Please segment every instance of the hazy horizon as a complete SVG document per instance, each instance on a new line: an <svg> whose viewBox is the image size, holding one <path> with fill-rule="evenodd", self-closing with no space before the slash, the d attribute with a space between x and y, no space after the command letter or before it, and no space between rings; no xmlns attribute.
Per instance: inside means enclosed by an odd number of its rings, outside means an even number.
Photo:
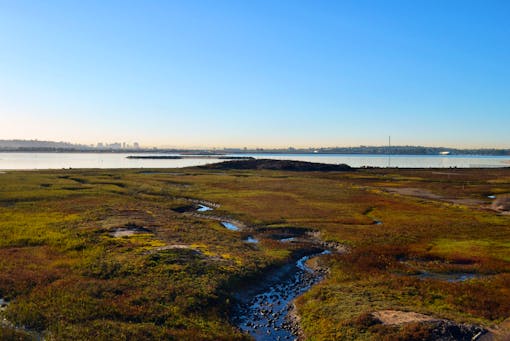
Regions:
<svg viewBox="0 0 510 341"><path fill-rule="evenodd" d="M412 1L316 1L259 1L251 3L228 1L150 2L125 1L49 2L0 0L0 39L3 49L0 59L0 78L2 128L0 139L35 139L90 144L101 142L138 142L141 146L226 148L233 147L264 148L356 146L363 145L385 146L390 134L394 145L440 146L454 148L510 148L508 129L510 125L510 46L506 43L510 32L507 16L510 6L507 1Z"/></svg>
<svg viewBox="0 0 510 341"><path fill-rule="evenodd" d="M80 143L71 141L57 140L27 139L9 139L7 140L20 141L25 141L29 142L34 141L45 143L44 142L68 143L71 144L98 147L98 143L104 144L125 143L129 146L124 149L134 148L134 143L138 143L140 148L177 149L229 149L241 149L246 148L250 150L262 148L265 149L287 149L292 148L299 149L344 148L373 147L388 147L388 141L384 144L335 145L302 145L304 146L288 145L274 146L268 145L264 146L260 145L255 145L251 146L247 145L219 146L195 145L183 146L185 145L146 145L142 144L137 141L109 141L105 140L96 142L86 143ZM458 147L446 145L420 145L398 144L392 143L391 147L415 147L438 148L465 149L510 149L510 148L500 147L481 147L477 146L467 147Z"/></svg>

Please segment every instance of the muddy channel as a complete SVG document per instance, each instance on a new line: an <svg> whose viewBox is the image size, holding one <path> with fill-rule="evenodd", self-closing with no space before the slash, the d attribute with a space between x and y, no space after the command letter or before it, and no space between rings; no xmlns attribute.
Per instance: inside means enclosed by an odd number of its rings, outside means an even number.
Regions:
<svg viewBox="0 0 510 341"><path fill-rule="evenodd" d="M256 340L295 340L299 338L299 326L294 309L293 301L323 279L328 270L318 267L313 269L307 266L307 261L313 258L322 257L336 250L325 245L308 229L299 228L279 229L261 228L253 229L238 221L224 217L215 216L213 212L217 205L213 206L206 202L195 201L189 205L174 209L175 211L192 215L196 217L214 220L218 221L222 226L232 231L249 232L250 234L242 240L248 243L258 243L261 238L269 238L284 243L297 243L301 246L295 251L291 262L277 268L274 268L238 289L233 295L235 306L230 313L230 319L240 330L251 336Z"/></svg>

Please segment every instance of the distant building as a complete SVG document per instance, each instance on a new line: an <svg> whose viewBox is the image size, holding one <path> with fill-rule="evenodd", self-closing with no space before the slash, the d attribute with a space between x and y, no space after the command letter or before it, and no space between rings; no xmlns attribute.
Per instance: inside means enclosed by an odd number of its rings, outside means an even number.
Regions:
<svg viewBox="0 0 510 341"><path fill-rule="evenodd" d="M138 142L134 142L133 144L133 148L135 149L139 149L140 147Z"/></svg>

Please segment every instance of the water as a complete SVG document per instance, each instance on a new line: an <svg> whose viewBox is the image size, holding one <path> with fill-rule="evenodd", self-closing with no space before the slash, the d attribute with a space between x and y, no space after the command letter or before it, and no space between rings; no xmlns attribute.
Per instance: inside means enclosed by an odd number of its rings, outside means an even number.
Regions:
<svg viewBox="0 0 510 341"><path fill-rule="evenodd" d="M294 160L333 164L343 163L353 167L381 167L418 168L445 168L456 167L461 168L510 167L510 156L487 156L465 155L449 155L445 156L439 155L393 155L389 157L385 155L357 154L239 154L239 156L252 156L258 158L264 158L288 160Z"/></svg>
<svg viewBox="0 0 510 341"><path fill-rule="evenodd" d="M197 205L199 206L196 211L199 212L204 212L213 210L213 208L207 206L202 204Z"/></svg>
<svg viewBox="0 0 510 341"><path fill-rule="evenodd" d="M279 241L284 243L289 242L295 241L297 239L294 237L288 237L290 238L285 238L279 239Z"/></svg>
<svg viewBox="0 0 510 341"><path fill-rule="evenodd" d="M217 159L194 159L190 158L171 160L143 159L127 159L127 156L134 155L148 155L150 154L122 153L0 153L0 170L19 169L51 169L74 168L178 168L202 165L221 161ZM163 154L166 155L178 155L176 154Z"/></svg>
<svg viewBox="0 0 510 341"><path fill-rule="evenodd" d="M240 228L234 224L229 222L221 222L222 225L226 228L232 231L238 231Z"/></svg>
<svg viewBox="0 0 510 341"><path fill-rule="evenodd" d="M249 243L257 243L259 242L258 239L253 238L252 236L248 236L244 241L244 242Z"/></svg>
<svg viewBox="0 0 510 341"><path fill-rule="evenodd" d="M51 169L74 168L178 168L195 166L224 161L219 159L190 158L170 160L144 159L126 159L130 155L158 155L157 153L151 154L123 153L5 153L0 153L0 170L27 169ZM456 167L460 168L483 167L510 167L510 156L466 156L450 155L446 156L434 155L397 155L389 157L382 155L323 154L239 154L235 156L249 156L257 158L264 158L305 161L335 164L344 163L354 167L384 167L415 168L443 168ZM178 155L176 154L162 154L166 155Z"/></svg>
<svg viewBox="0 0 510 341"><path fill-rule="evenodd" d="M289 320L288 316L292 306L292 301L297 297L307 291L324 277L323 273L317 272L307 267L306 262L308 259L329 253L329 251L325 251L319 254L306 256L300 259L288 269L283 270L281 275L275 275L275 279L271 277L267 280L272 283L260 293L251 298L248 303L242 304L239 308L239 314L237 317L237 325L244 331L248 333L257 341L290 340L296 339L296 331L295 327Z"/></svg>
<svg viewBox="0 0 510 341"><path fill-rule="evenodd" d="M306 264L306 262L313 256L307 256L303 257L297 261L296 266L300 269L308 272L313 273L313 270L307 267ZM321 253L317 256L324 255L331 254L331 251L327 250L326 250ZM314 255L316 256L318 255Z"/></svg>

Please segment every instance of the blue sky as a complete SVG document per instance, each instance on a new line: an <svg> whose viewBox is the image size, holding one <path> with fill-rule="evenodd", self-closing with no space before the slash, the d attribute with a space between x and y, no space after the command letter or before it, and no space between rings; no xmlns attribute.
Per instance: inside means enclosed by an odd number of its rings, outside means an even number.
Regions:
<svg viewBox="0 0 510 341"><path fill-rule="evenodd" d="M390 134L394 144L466 147L510 147L510 1L429 0L399 1L224 1L220 0L200 1L49 1L0 0L0 138L42 139L88 143L138 140L143 145L174 146L256 147L385 145Z"/></svg>

